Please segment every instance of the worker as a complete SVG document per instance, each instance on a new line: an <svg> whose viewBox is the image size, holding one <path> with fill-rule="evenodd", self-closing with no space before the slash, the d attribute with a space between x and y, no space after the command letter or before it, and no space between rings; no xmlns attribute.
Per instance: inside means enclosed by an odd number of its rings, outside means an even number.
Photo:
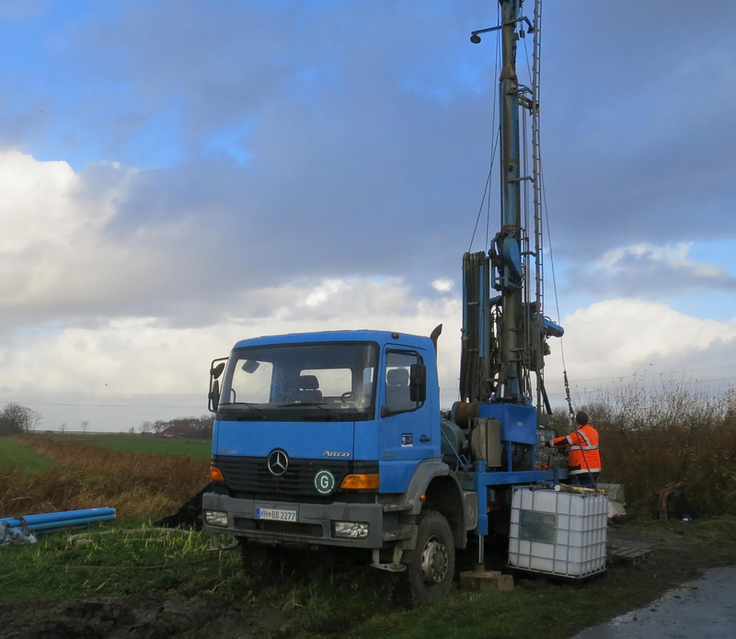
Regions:
<svg viewBox="0 0 736 639"><path fill-rule="evenodd" d="M599 436L597 431L590 425L587 413L579 410L574 418L579 428L569 435L560 437L544 442L545 447L569 448L569 479L583 487L596 487L598 477L601 471L601 463L599 451Z"/></svg>

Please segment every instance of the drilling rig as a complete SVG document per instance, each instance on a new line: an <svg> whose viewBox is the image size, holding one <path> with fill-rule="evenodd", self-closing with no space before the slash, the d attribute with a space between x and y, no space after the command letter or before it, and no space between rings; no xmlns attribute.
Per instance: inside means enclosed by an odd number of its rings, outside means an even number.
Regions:
<svg viewBox="0 0 736 639"><path fill-rule="evenodd" d="M306 547L336 546L364 553L376 569L406 573L414 602L427 603L445 595L453 580L456 550L477 543L479 564L483 564L486 535L507 522L514 486L555 484L567 471L537 467L538 411L549 408L542 378L547 337L562 335L562 328L543 316L541 181L539 149L539 40L541 17L539 0L531 17L522 14L522 0L500 0L501 25L472 32L471 42L479 43L481 34L500 30L502 59L498 91L500 110L501 225L488 250L463 256L463 315L460 396L448 419L441 418L436 350L438 329L429 338L387 331L341 331L248 338L235 344L229 357L213 361L210 371L209 407L215 414L211 470L212 492L203 495L204 524L207 532L232 534L240 541L244 557L290 544ZM520 85L516 72L516 42L529 34L535 43L531 86ZM522 142L522 119L531 121L532 153L527 153Z"/></svg>

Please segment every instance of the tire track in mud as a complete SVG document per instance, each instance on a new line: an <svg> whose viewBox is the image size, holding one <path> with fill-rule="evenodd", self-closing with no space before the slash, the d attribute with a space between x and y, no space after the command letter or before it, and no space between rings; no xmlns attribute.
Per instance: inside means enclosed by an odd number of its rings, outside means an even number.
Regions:
<svg viewBox="0 0 736 639"><path fill-rule="evenodd" d="M201 595L190 597L132 595L128 596L82 599L62 602L46 600L16 602L0 605L0 638L9 639L158 639L177 637L184 639L207 636L231 639L249 639L263 634L263 626L254 619L255 615L217 598Z"/></svg>

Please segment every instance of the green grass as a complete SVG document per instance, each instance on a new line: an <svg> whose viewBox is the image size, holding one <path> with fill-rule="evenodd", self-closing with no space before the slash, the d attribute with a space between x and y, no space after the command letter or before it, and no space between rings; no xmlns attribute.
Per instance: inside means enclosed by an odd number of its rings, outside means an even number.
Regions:
<svg viewBox="0 0 736 639"><path fill-rule="evenodd" d="M660 520L645 518L640 518L630 523L630 527L645 530L666 530L676 534L694 538L708 543L723 544L736 543L736 516L731 515L716 517L707 517L697 518L687 523L676 520Z"/></svg>
<svg viewBox="0 0 736 639"><path fill-rule="evenodd" d="M544 626L546 639L568 637L572 631L605 619L632 603L645 603L648 592L621 586L607 588L604 582L582 589L545 584L533 591L518 589L511 592L451 593L447 598L430 606L409 611L391 598L397 579L369 568L355 568L334 573L319 564L308 569L285 567L285 578L264 581L262 572L249 576L242 570L239 552L208 553L209 538L201 533L119 532L103 535L90 534L88 543L67 544L63 535L45 537L35 546L5 548L0 566L0 581L14 585L0 592L0 603L21 598L72 598L170 592L192 595L201 593L215 595L257 611L256 616L275 615L280 619L276 628L271 628L272 636L305 639L327 636L338 636L365 639L392 637L407 639L450 638L474 639L530 637Z"/></svg>
<svg viewBox="0 0 736 639"><path fill-rule="evenodd" d="M12 437L0 437L0 467L7 467L13 465L19 465L27 474L37 474L58 466L55 462L36 452L11 438Z"/></svg>
<svg viewBox="0 0 736 639"><path fill-rule="evenodd" d="M600 583L583 589L557 585L548 585L532 591L518 588L508 592L456 593L427 608L374 616L350 633L354 639L365 639L397 637L404 639L424 639L428 637L456 638L460 639L525 638L537 636L543 627L545 639L568 637L577 630L607 620L632 598L631 589L606 588Z"/></svg>
<svg viewBox="0 0 736 639"><path fill-rule="evenodd" d="M142 454L168 454L188 456L197 459L209 459L211 455L211 439L166 438L149 435L101 434L88 435L66 434L57 437L63 441L68 441L72 438L76 441L101 447L112 451Z"/></svg>
<svg viewBox="0 0 736 639"><path fill-rule="evenodd" d="M123 532L121 524L94 527L81 542L68 543L66 534L41 535L37 544L3 548L0 566L0 579L13 582L13 588L0 591L0 602L35 597L62 599L82 597L92 595L109 596L174 589L196 592L212 590L225 578L236 582L240 576L236 574L240 558L232 553L220 560L218 553L208 553L209 537L200 533L189 535L177 531L163 532ZM97 534L105 530L113 530L111 534Z"/></svg>
<svg viewBox="0 0 736 639"><path fill-rule="evenodd" d="M186 595L215 595L253 612L253 618L277 620L266 629L271 637L306 639L321 637L428 639L436 637L465 639L520 638L536 636L542 627L546 639L560 639L625 611L647 604L672 585L673 571L660 561L637 571L621 566L611 569L609 577L581 588L535 581L528 588L518 584L514 591L462 593L453 588L449 596L431 606L407 611L404 598L396 599L402 579L364 566L332 571L318 556L308 564L288 562L271 570L257 569L248 574L241 567L240 552L209 552L211 541L206 534L139 530L130 532L125 530L139 526L128 522L117 522L92 529L81 542L69 543L65 535L44 536L33 546L1 548L0 581L14 586L0 591L0 602L31 598L65 599L168 592ZM683 534L723 541L731 538L735 521L724 519L682 528ZM651 530L667 531L675 522L646 523Z"/></svg>

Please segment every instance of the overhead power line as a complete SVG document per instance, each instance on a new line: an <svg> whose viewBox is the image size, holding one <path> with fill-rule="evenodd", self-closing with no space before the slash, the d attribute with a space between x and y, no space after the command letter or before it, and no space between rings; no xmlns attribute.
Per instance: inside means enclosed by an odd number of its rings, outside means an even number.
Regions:
<svg viewBox="0 0 736 639"><path fill-rule="evenodd" d="M122 408L175 408L179 409L190 408L194 408L202 410L206 410L208 406L204 403L197 405L176 405L132 404L93 404L89 403L53 402L18 401L17 399L8 400L6 399L0 399L0 403L19 403L26 404L30 406L55 406L78 407Z"/></svg>

